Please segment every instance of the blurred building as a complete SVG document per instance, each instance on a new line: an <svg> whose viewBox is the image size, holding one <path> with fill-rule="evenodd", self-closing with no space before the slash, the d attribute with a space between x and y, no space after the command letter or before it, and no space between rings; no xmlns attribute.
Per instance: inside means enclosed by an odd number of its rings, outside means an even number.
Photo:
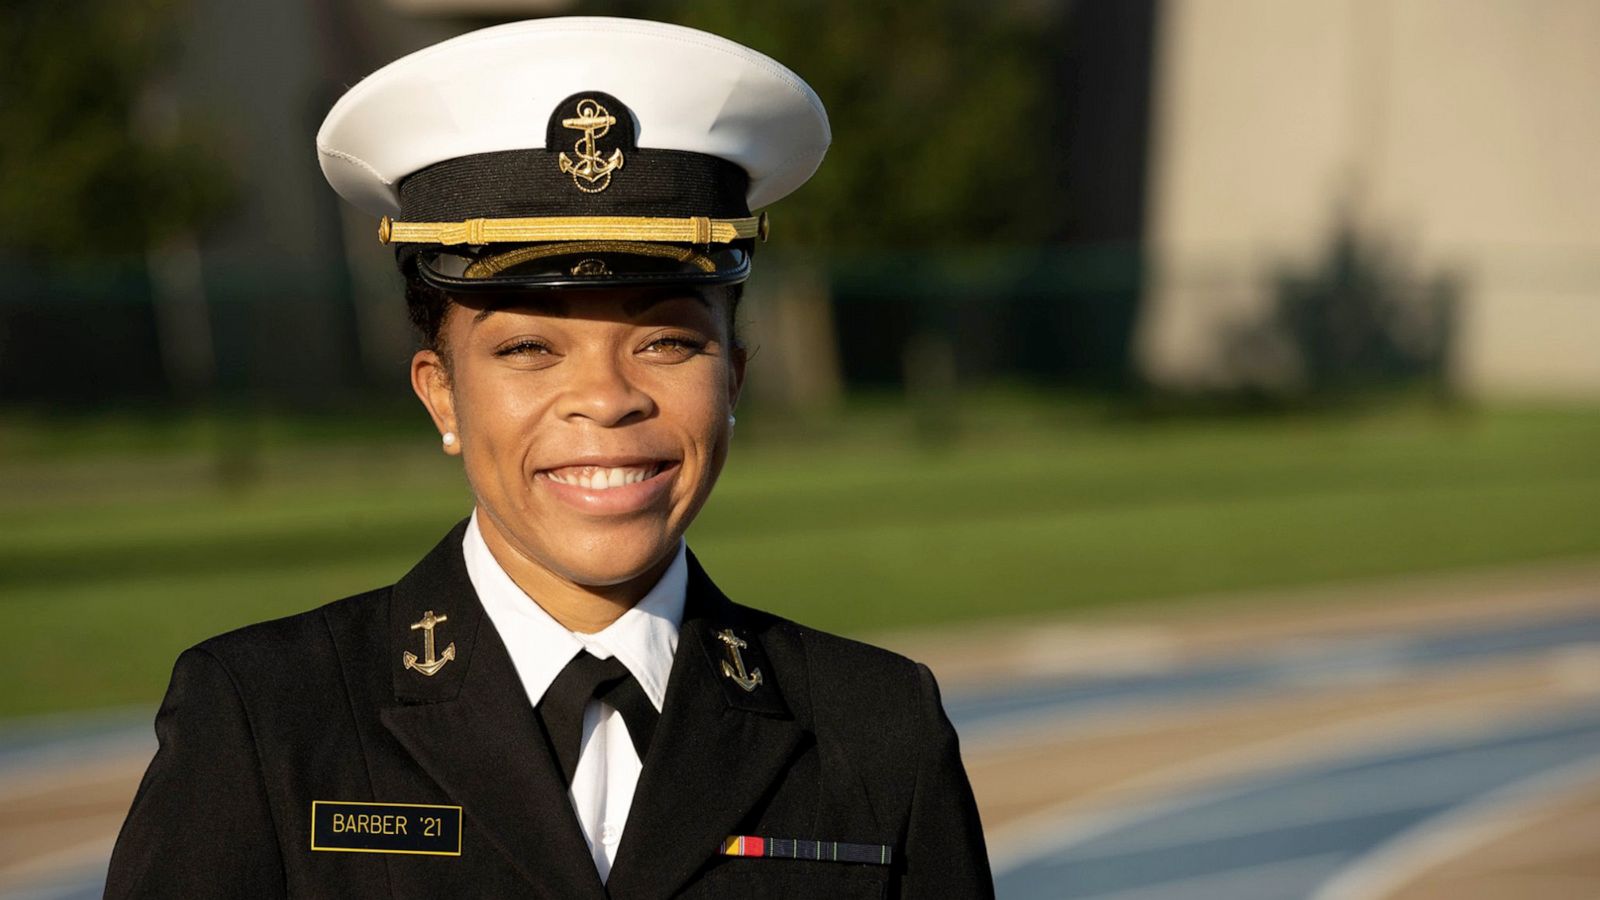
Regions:
<svg viewBox="0 0 1600 900"><path fill-rule="evenodd" d="M1600 67L1600 4L1582 0L1164 0L1158 27L1147 236L1150 272L1138 350L1143 370L1158 383L1192 386L1296 378L1294 356L1254 344L1247 360L1230 336L1269 312L1279 269L1314 270L1342 227L1401 258L1416 279L1447 278L1459 290L1448 376L1464 391L1493 395L1600 395Z"/></svg>

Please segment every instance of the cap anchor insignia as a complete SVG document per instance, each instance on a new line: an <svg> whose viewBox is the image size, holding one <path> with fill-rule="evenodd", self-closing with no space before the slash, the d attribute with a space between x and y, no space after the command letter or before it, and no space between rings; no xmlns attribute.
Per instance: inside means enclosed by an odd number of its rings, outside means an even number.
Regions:
<svg viewBox="0 0 1600 900"><path fill-rule="evenodd" d="M415 670L425 676L433 676L448 662L455 658L455 646L452 641L444 650L441 656L435 658L435 644L434 629L437 625L447 621L448 616L436 616L432 610L427 610L421 620L409 626L411 630L423 629L424 633L424 657L420 662L415 654L408 651L403 652L404 668Z"/></svg>
<svg viewBox="0 0 1600 900"><path fill-rule="evenodd" d="M737 637L732 630L726 628L716 633L716 637L726 645L730 658L721 662L721 672L746 692L751 692L762 683L762 673L758 667L747 672L740 651L748 647L747 642Z"/></svg>
<svg viewBox="0 0 1600 900"><path fill-rule="evenodd" d="M600 193L610 186L612 172L623 167L623 155L620 148L614 150L608 160L597 147L598 139L605 136L617 120L602 106L591 98L578 103L578 117L561 119L563 127L584 132L573 148L579 160L576 164L564 152L558 155L560 172L572 174L575 187L587 193Z"/></svg>

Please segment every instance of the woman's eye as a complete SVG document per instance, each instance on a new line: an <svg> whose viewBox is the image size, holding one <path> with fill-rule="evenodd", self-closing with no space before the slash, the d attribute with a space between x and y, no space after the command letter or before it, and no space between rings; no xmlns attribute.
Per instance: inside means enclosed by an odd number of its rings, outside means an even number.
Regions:
<svg viewBox="0 0 1600 900"><path fill-rule="evenodd" d="M645 346L645 350L652 353L669 356L680 356L685 357L699 353L705 348L705 343L685 336L666 336L654 340Z"/></svg>
<svg viewBox="0 0 1600 900"><path fill-rule="evenodd" d="M498 357L507 357L521 355L546 355L551 352L549 347L541 342L526 339L517 341L497 349L494 354Z"/></svg>

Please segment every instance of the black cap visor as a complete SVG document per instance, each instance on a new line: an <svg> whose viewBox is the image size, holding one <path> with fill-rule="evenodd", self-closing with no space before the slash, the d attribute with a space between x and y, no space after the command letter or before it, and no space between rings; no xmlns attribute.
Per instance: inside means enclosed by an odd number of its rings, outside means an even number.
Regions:
<svg viewBox="0 0 1600 900"><path fill-rule="evenodd" d="M749 278L751 253L743 240L734 244L702 246L668 243L613 241L572 241L521 245L431 246L416 250L414 258L418 275L432 286L451 291L598 288L671 285L708 285L737 284Z"/></svg>

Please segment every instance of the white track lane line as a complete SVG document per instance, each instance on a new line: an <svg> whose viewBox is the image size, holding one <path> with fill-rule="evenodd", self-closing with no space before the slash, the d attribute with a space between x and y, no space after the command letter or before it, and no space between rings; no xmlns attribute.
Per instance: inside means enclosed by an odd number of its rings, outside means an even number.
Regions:
<svg viewBox="0 0 1600 900"><path fill-rule="evenodd" d="M1406 708L1258 741L1155 770L1114 785L1118 793L1148 794L1163 790L1177 790L1247 772L1256 777L1288 773L1302 767L1372 753L1390 754L1443 739L1486 738L1521 723L1518 719L1485 721L1477 710L1452 710L1443 714ZM1211 788L1202 787L1179 795L1155 797L1145 802L1119 803L1115 808L1083 811L1083 799L1073 799L987 831L991 868L997 877L1035 860L1146 817L1165 816L1236 793L1236 785L1224 784Z"/></svg>
<svg viewBox="0 0 1600 900"><path fill-rule="evenodd" d="M1526 816L1559 799L1575 788L1600 780L1600 754L1517 781L1418 824L1351 863L1318 890L1312 900L1380 900L1430 868L1477 849L1527 822Z"/></svg>
<svg viewBox="0 0 1600 900"><path fill-rule="evenodd" d="M101 819L109 827L97 836L65 844L52 851L35 857L0 874L5 878L0 885L24 885L53 882L73 877L73 873L99 868L104 869L108 864L123 816L117 814ZM0 888L0 900L9 897L11 888Z"/></svg>

